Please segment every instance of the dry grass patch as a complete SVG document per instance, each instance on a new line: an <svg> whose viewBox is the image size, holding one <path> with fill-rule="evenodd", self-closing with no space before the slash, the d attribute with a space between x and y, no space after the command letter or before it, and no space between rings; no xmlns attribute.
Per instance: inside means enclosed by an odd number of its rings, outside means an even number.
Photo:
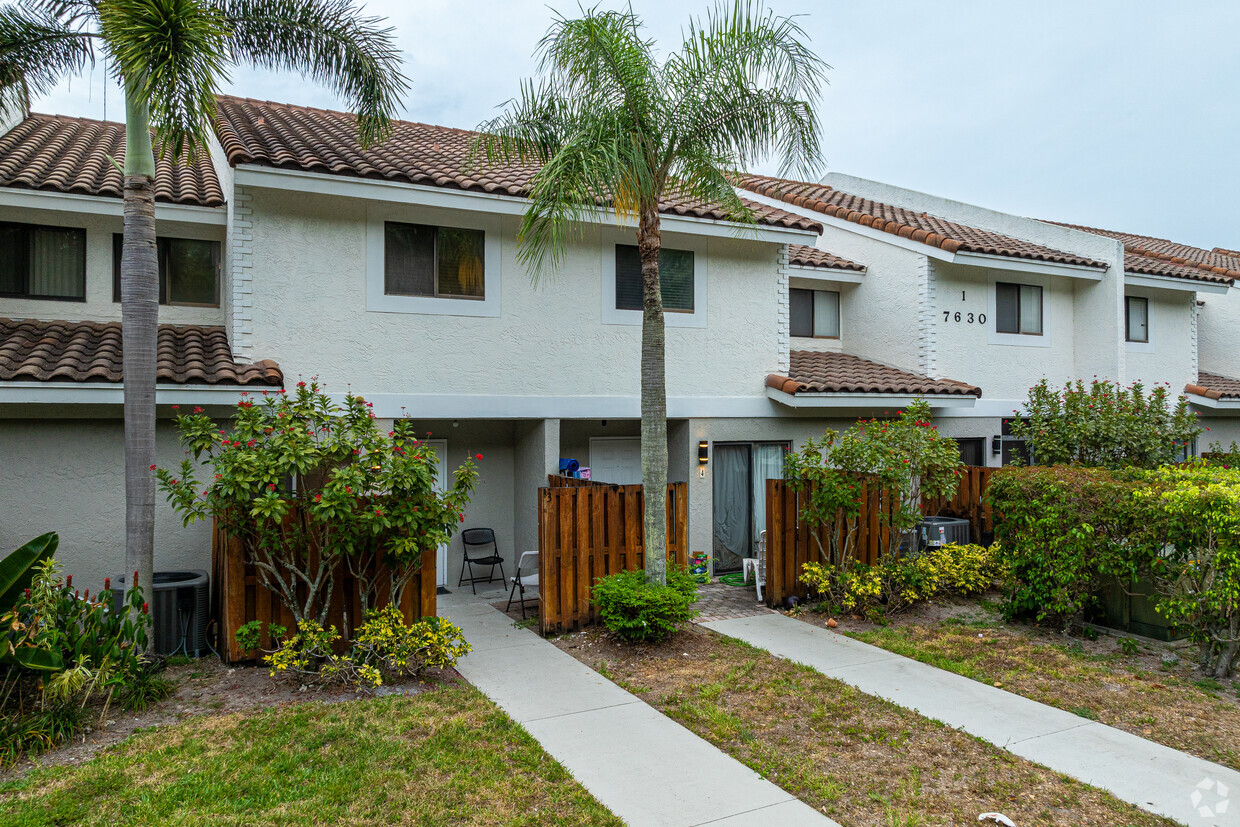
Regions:
<svg viewBox="0 0 1240 827"><path fill-rule="evenodd" d="M585 791L531 737L473 688L458 685L416 695L326 704L319 702L205 718L140 733L82 766L43 768L20 780L0 785L0 822L7 826L140 824L179 825L458 825L617 825L621 823Z"/></svg>
<svg viewBox="0 0 1240 827"><path fill-rule="evenodd" d="M838 629L862 641L1126 731L1170 747L1240 770L1240 707L1235 698L1240 686L1193 680L1190 664L1158 669L1159 652L1168 653L1170 648L1126 638L1127 654L1113 636L1094 642L1076 641L1019 625L1004 625L992 618L968 620L950 618L923 622L898 622L889 627L852 631L847 621ZM811 616L802 616L810 622L822 622Z"/></svg>
<svg viewBox="0 0 1240 827"><path fill-rule="evenodd" d="M1001 811L1016 823L1061 827L1148 826L1174 824L938 723L739 642L694 626L657 647L626 647L613 643L607 634L596 629L559 639L557 644L790 792L847 827L900 827L975 823L980 812Z"/></svg>

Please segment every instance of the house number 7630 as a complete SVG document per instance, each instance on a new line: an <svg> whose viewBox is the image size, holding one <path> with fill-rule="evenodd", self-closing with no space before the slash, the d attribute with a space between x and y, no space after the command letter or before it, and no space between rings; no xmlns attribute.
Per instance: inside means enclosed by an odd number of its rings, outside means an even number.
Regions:
<svg viewBox="0 0 1240 827"><path fill-rule="evenodd" d="M959 311L954 312L943 310L944 318L944 322L952 322L972 324L986 324L986 314L975 314L971 312L967 312L963 313Z"/></svg>

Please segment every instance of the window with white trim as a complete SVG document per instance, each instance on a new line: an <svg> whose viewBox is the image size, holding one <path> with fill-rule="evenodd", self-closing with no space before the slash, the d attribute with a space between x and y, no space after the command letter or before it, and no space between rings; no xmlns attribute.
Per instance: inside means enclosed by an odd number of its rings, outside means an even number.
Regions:
<svg viewBox="0 0 1240 827"><path fill-rule="evenodd" d="M996 314L996 332L1010 334L1043 335L1043 291L1042 286L1001 282L995 282Z"/></svg>
<svg viewBox="0 0 1240 827"><path fill-rule="evenodd" d="M384 225L384 291L385 295L481 300L485 299L485 233L481 230L386 221Z"/></svg>
<svg viewBox="0 0 1240 827"><path fill-rule="evenodd" d="M220 242L212 240L173 238L159 236L156 241L159 294L159 305L217 307L220 303L220 271L221 267ZM113 234L113 302L121 302L121 277L123 250L123 234Z"/></svg>
<svg viewBox="0 0 1240 827"><path fill-rule="evenodd" d="M0 296L25 298L85 301L85 255L86 233L85 229L7 222L0 222Z"/></svg>
<svg viewBox="0 0 1240 827"><path fill-rule="evenodd" d="M794 288L789 290L790 308L790 335L794 337L840 338L840 295L838 291L801 289Z"/></svg>
<svg viewBox="0 0 1240 827"><path fill-rule="evenodd" d="M659 253L659 272L663 309L667 312L694 313L694 251L662 248ZM615 293L617 310L643 310L643 284L638 246L617 244L615 259Z"/></svg>
<svg viewBox="0 0 1240 827"><path fill-rule="evenodd" d="M1127 296L1125 300L1125 329L1127 342L1149 343L1149 307L1147 298L1141 297Z"/></svg>

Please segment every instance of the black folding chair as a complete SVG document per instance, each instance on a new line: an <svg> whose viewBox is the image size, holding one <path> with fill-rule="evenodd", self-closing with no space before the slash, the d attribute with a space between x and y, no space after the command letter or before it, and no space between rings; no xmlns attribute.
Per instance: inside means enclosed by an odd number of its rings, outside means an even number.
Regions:
<svg viewBox="0 0 1240 827"><path fill-rule="evenodd" d="M458 588L465 582L470 582L472 592L476 594L476 582L493 582L495 567L500 569L499 581L504 582L503 559L499 554L494 532L491 528L472 528L463 530L461 535L464 552L464 561L461 572ZM476 576L473 570L473 565L490 566L487 577ZM467 567L469 571L469 579L465 577Z"/></svg>

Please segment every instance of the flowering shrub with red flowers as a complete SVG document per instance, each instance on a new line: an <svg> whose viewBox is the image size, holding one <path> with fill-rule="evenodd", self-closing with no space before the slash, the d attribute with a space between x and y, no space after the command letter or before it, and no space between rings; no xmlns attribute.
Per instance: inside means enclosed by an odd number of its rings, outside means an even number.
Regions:
<svg viewBox="0 0 1240 827"><path fill-rule="evenodd" d="M1095 380L1088 386L1080 380L1065 385L1062 390L1052 387L1045 379L1030 389L1024 409L1024 419L1013 419L1010 424L1011 434L1027 442L1037 463L1044 465L1068 464L1116 469L1125 467L1154 468L1180 461L1202 429L1182 394L1173 401L1165 385L1155 386L1149 393L1140 382L1124 387L1115 382Z"/></svg>
<svg viewBox="0 0 1240 827"><path fill-rule="evenodd" d="M214 518L229 535L240 538L264 585L275 593L298 620L325 621L336 576L344 565L360 586L362 614L376 608L379 595L397 605L423 554L450 540L461 521L477 480L476 465L468 458L442 492L437 489L437 461L433 450L413 433L410 419L396 419L390 432L379 428L370 402L349 394L336 403L313 382L299 382L291 392L278 391L243 398L226 428L199 412L176 417L182 440L192 455L176 471L158 469L159 487L187 522Z"/></svg>
<svg viewBox="0 0 1240 827"><path fill-rule="evenodd" d="M888 554L896 554L902 542L910 538L922 516L922 498L936 499L955 492L961 463L957 446L951 439L939 436L928 402L917 400L892 418L861 420L841 433L828 432L819 440L808 440L799 452L788 453L784 472L790 486L801 493L801 518L813 525L834 525L837 519L843 520L842 531L828 533L825 547L820 532L812 532L825 562L845 571L852 566L864 481L894 494L893 507L880 511L880 523L890 529Z"/></svg>
<svg viewBox="0 0 1240 827"><path fill-rule="evenodd" d="M75 588L71 576L61 577L59 564L50 557L36 564L31 582L11 609L0 616L0 766L15 760L22 754L42 751L70 737L86 723L88 704L101 700L100 726L115 695L129 708L139 708L166 695L172 686L157 675L153 663L142 654L148 643L149 612L140 588L126 591L127 606L116 607L109 581L95 594Z"/></svg>

